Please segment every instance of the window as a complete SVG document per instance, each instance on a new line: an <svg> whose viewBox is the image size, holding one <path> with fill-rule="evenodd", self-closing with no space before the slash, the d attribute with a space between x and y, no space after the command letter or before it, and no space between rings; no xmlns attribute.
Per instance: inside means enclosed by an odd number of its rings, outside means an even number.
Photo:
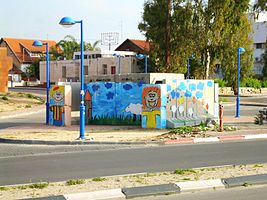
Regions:
<svg viewBox="0 0 267 200"><path fill-rule="evenodd" d="M96 58L101 58L101 54L96 54Z"/></svg>
<svg viewBox="0 0 267 200"><path fill-rule="evenodd" d="M66 66L62 66L62 78L66 78Z"/></svg>
<svg viewBox="0 0 267 200"><path fill-rule="evenodd" d="M88 66L86 64L84 67L84 75L88 75L89 74L88 70Z"/></svg>
<svg viewBox="0 0 267 200"><path fill-rule="evenodd" d="M263 43L256 43L256 49L262 49L263 47Z"/></svg>
<svg viewBox="0 0 267 200"><path fill-rule="evenodd" d="M88 57L88 55L84 55L84 59L87 59Z"/></svg>
<svg viewBox="0 0 267 200"><path fill-rule="evenodd" d="M107 64L103 64L103 74L107 74Z"/></svg>
<svg viewBox="0 0 267 200"><path fill-rule="evenodd" d="M111 66L111 74L116 74L116 67L115 66Z"/></svg>
<svg viewBox="0 0 267 200"><path fill-rule="evenodd" d="M80 55L75 55L75 60L76 60L80 59Z"/></svg>

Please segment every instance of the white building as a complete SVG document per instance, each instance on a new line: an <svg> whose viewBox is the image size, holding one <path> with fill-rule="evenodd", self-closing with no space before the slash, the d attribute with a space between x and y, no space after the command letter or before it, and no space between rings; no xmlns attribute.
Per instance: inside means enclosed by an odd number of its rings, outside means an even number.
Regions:
<svg viewBox="0 0 267 200"><path fill-rule="evenodd" d="M84 75L87 76L108 75L111 74L118 74L139 73L144 71L141 66L138 65L138 59L134 56L137 55L133 52L117 51L85 51L84 54ZM73 56L73 60L68 60L50 61L50 80L52 83L65 82L78 82L80 79L80 52L75 52ZM42 83L46 82L46 72L45 74L46 66L46 62L40 62L40 82Z"/></svg>
<svg viewBox="0 0 267 200"><path fill-rule="evenodd" d="M253 27L254 31L253 35L254 51L253 56L254 54L254 68L253 70L256 75L261 75L264 64L263 55L264 54L266 49L267 33L267 14L266 12L264 13L260 13L257 19L253 19Z"/></svg>

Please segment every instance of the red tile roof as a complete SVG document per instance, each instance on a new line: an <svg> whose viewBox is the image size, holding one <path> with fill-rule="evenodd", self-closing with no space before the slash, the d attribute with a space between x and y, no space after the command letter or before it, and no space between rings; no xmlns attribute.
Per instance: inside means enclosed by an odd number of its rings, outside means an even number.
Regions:
<svg viewBox="0 0 267 200"><path fill-rule="evenodd" d="M142 49L148 52L150 49L150 43L148 41L142 40L137 40L129 39L129 41L130 41L141 48Z"/></svg>
<svg viewBox="0 0 267 200"><path fill-rule="evenodd" d="M36 59L35 58L30 56L27 52L25 52L26 50L30 52L31 53L45 53L45 46L40 47L36 47L32 46L34 40L30 39L24 39L6 38L2 38L3 42L4 40L10 48L18 59L22 62L31 62ZM51 51L51 47L56 46L56 42L51 40L39 40L44 43L48 43Z"/></svg>

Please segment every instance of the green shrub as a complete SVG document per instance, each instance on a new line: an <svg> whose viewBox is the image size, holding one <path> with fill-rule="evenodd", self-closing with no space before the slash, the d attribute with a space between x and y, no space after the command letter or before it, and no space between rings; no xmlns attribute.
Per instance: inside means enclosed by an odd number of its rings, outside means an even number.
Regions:
<svg viewBox="0 0 267 200"><path fill-rule="evenodd" d="M26 108L30 108L33 107L29 104L28 104L24 107Z"/></svg>
<svg viewBox="0 0 267 200"><path fill-rule="evenodd" d="M222 79L214 79L214 82L219 84L219 87L225 87L226 86L226 82Z"/></svg>
<svg viewBox="0 0 267 200"><path fill-rule="evenodd" d="M257 79L252 78L248 77L249 78L244 78L241 83L240 86L243 87L251 87L257 89L261 88L261 84L262 85L260 81Z"/></svg>
<svg viewBox="0 0 267 200"><path fill-rule="evenodd" d="M98 182L108 180L106 178L96 177L91 180L94 181Z"/></svg>
<svg viewBox="0 0 267 200"><path fill-rule="evenodd" d="M32 94L28 93L25 95L29 98L34 98L34 96Z"/></svg>
<svg viewBox="0 0 267 200"><path fill-rule="evenodd" d="M10 189L6 187L0 187L0 191L6 191Z"/></svg>
<svg viewBox="0 0 267 200"><path fill-rule="evenodd" d="M8 97L4 96L3 95L2 100L3 100L7 101L8 99Z"/></svg>
<svg viewBox="0 0 267 200"><path fill-rule="evenodd" d="M179 168L175 170L174 173L177 174L181 175L188 174L196 173L196 171L192 169L181 169Z"/></svg>
<svg viewBox="0 0 267 200"><path fill-rule="evenodd" d="M267 88L267 80L263 81L261 83L262 88Z"/></svg>
<svg viewBox="0 0 267 200"><path fill-rule="evenodd" d="M85 180L81 179L75 179L77 180L71 179L66 182L67 184L68 185L72 185L85 184Z"/></svg>
<svg viewBox="0 0 267 200"><path fill-rule="evenodd" d="M28 186L30 187L28 188L37 189L43 189L47 187L48 187L49 183L36 183Z"/></svg>

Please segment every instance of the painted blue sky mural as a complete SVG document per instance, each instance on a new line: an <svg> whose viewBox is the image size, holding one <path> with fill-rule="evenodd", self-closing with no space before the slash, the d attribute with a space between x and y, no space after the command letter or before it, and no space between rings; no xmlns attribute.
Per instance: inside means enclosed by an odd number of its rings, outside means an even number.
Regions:
<svg viewBox="0 0 267 200"><path fill-rule="evenodd" d="M105 82L97 82L95 83L91 83L86 85L85 90L89 90L92 96L92 111L93 109L92 117L100 117L104 116L108 117L133 116L133 114L138 114L142 103L142 94L143 82L137 83L127 82L123 83Z"/></svg>

